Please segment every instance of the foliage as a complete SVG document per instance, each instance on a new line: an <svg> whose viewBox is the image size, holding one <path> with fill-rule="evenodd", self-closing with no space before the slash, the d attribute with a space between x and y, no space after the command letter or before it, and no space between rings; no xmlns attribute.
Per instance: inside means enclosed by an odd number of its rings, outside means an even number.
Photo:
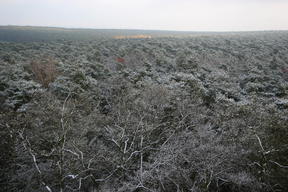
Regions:
<svg viewBox="0 0 288 192"><path fill-rule="evenodd" d="M287 74L281 70L287 66L288 58L287 33L267 33L244 33L175 38L133 39L107 39L84 41L67 40L44 42L16 43L0 42L0 148L1 152L0 165L0 188L4 191L59 191L63 192L78 191L88 192L97 191L180 191L204 192L279 191L287 191L288 113ZM118 57L123 58L125 62L117 62ZM41 57L48 54L52 57Z"/></svg>

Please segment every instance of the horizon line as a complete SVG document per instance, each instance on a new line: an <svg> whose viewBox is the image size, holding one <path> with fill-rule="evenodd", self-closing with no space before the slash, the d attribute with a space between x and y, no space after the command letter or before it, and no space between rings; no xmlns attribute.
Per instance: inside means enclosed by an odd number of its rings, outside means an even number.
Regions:
<svg viewBox="0 0 288 192"><path fill-rule="evenodd" d="M0 23L0 27L24 27L47 28L55 28L62 29L81 30L125 30L144 31L150 31L177 32L191 32L196 33L200 32L205 33L228 33L247 32L284 32L288 31L288 29L272 29L254 30L224 30L220 31L214 30L213 31L207 30L193 30L195 31L187 30L180 30L160 29L150 29L130 28L108 28L80 27L70 27L58 26L32 25L17 25L11 24L1 25Z"/></svg>

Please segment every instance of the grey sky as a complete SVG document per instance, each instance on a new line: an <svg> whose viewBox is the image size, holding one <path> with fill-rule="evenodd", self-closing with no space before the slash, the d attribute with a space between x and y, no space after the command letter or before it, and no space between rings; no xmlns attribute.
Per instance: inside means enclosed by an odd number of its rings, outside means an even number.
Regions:
<svg viewBox="0 0 288 192"><path fill-rule="evenodd" d="M288 0L0 0L0 25L22 25L45 26L76 27L94 28L147 29L178 30L201 31L239 31L262 30L288 30Z"/></svg>

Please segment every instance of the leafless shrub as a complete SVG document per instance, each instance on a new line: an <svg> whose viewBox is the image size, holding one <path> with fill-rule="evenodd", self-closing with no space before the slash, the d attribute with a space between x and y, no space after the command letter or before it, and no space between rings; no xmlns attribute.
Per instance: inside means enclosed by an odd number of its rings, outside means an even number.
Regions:
<svg viewBox="0 0 288 192"><path fill-rule="evenodd" d="M41 60L33 60L31 63L31 68L36 80L40 83L45 87L47 88L50 83L54 81L57 77L58 76L58 72L56 66L57 62L53 59L49 57L48 58Z"/></svg>

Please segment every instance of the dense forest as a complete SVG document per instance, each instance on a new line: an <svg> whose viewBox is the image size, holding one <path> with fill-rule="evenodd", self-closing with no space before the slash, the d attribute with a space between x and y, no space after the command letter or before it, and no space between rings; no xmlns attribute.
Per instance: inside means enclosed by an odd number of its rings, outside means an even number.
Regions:
<svg viewBox="0 0 288 192"><path fill-rule="evenodd" d="M23 192L67 192L74 191L93 192L98 191L133 192L159 191L168 192L257 192L288 191L288 32L202 33L147 31L80 30L32 28L0 27L0 191ZM152 38L128 38L114 39L117 36L148 35Z"/></svg>
<svg viewBox="0 0 288 192"><path fill-rule="evenodd" d="M195 35L214 34L218 33L198 32L184 32L178 31L144 30L136 30L114 29L93 29L71 28L42 27L20 26L0 26L0 41L21 42L34 42L62 40L89 40L110 39L114 37L121 36L146 35L157 37L179 37Z"/></svg>

